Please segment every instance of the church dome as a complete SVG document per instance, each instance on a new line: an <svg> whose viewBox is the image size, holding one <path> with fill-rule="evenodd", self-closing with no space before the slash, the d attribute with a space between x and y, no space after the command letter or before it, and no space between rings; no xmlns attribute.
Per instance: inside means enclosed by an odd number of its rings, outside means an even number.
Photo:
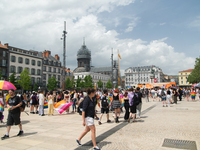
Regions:
<svg viewBox="0 0 200 150"><path fill-rule="evenodd" d="M91 51L89 51L89 50L84 43L79 50L77 54L77 59L85 58L86 59L91 59Z"/></svg>

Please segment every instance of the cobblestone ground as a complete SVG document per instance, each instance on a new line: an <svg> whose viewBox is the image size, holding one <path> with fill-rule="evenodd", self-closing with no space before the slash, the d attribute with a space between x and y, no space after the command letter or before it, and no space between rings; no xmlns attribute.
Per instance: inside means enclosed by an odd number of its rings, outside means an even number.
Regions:
<svg viewBox="0 0 200 150"><path fill-rule="evenodd" d="M172 148L162 147L165 138L170 139L186 140L195 141L198 149L200 149L200 125L199 121L200 117L200 101L188 102L184 99L184 101L180 102L176 105L171 105L171 107L162 107L162 103L157 101L153 102L151 99L149 103L143 102L142 110L144 113L136 123L127 123L123 121L123 114L121 114L120 123L118 124L115 123L111 113L110 112L111 123L106 123L106 115L103 116L102 125L98 125L98 121L95 121L97 132L97 138L98 146L103 150L108 150L112 149L117 150L129 150L127 149L136 150L140 149L149 150L161 150L170 149ZM10 138L2 141L0 141L0 150L49 150L56 150L91 149L93 145L89 144L79 147L78 147L75 140L84 129L81 116L77 114L67 114L59 115L56 111L54 116L39 116L35 114L30 114L29 116L24 113L21 113L24 133L24 136L20 137L16 137L18 130L18 126L13 126L11 129ZM6 134L6 128L5 124L0 124L0 135ZM91 140L89 132L82 140L82 144L87 143ZM4 112L5 117L4 121L6 121L7 111ZM109 132L114 130L117 132Z"/></svg>

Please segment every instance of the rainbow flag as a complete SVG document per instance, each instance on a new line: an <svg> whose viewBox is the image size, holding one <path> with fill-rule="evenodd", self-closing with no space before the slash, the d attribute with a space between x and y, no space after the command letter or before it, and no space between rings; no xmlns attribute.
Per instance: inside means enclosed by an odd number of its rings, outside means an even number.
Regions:
<svg viewBox="0 0 200 150"><path fill-rule="evenodd" d="M197 92L193 91L191 93L191 98L194 99L195 99L196 93Z"/></svg>
<svg viewBox="0 0 200 150"><path fill-rule="evenodd" d="M10 111L11 107L9 106L8 105L7 110Z"/></svg>
<svg viewBox="0 0 200 150"><path fill-rule="evenodd" d="M10 97L9 93L6 97L6 104L8 104L8 100Z"/></svg>
<svg viewBox="0 0 200 150"><path fill-rule="evenodd" d="M97 103L100 108L100 97L101 96L97 95Z"/></svg>
<svg viewBox="0 0 200 150"><path fill-rule="evenodd" d="M44 105L44 109L47 108L48 108L48 102L49 101L45 100Z"/></svg>
<svg viewBox="0 0 200 150"><path fill-rule="evenodd" d="M59 102L55 104L54 103L54 107L57 112L61 114L70 107L73 103L67 103L65 102L67 101L63 100Z"/></svg>
<svg viewBox="0 0 200 150"><path fill-rule="evenodd" d="M3 112L4 110L4 105L0 103L0 112Z"/></svg>

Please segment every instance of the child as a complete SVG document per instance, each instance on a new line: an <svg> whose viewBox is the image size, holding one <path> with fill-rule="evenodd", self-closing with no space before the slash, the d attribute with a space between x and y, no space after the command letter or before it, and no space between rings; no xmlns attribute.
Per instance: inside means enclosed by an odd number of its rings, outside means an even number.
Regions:
<svg viewBox="0 0 200 150"><path fill-rule="evenodd" d="M101 122L102 117L105 111L107 115L107 121L108 123L112 121L109 120L109 105L107 93L107 90L104 90L103 92L103 96L101 98L101 113L99 121L98 120L99 125L103 124Z"/></svg>
<svg viewBox="0 0 200 150"><path fill-rule="evenodd" d="M0 93L0 119L2 124L3 122L3 116L4 106L4 102L3 95L4 94Z"/></svg>

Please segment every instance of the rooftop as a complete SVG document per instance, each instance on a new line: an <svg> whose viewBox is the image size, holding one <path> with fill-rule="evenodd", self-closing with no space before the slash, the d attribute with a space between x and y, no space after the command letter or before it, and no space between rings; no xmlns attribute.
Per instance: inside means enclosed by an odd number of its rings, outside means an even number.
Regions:
<svg viewBox="0 0 200 150"><path fill-rule="evenodd" d="M192 69L187 69L189 70L178 71L181 72L192 72L194 70Z"/></svg>
<svg viewBox="0 0 200 150"><path fill-rule="evenodd" d="M0 48L9 49L5 47L5 46L1 44L1 40L0 43Z"/></svg>

